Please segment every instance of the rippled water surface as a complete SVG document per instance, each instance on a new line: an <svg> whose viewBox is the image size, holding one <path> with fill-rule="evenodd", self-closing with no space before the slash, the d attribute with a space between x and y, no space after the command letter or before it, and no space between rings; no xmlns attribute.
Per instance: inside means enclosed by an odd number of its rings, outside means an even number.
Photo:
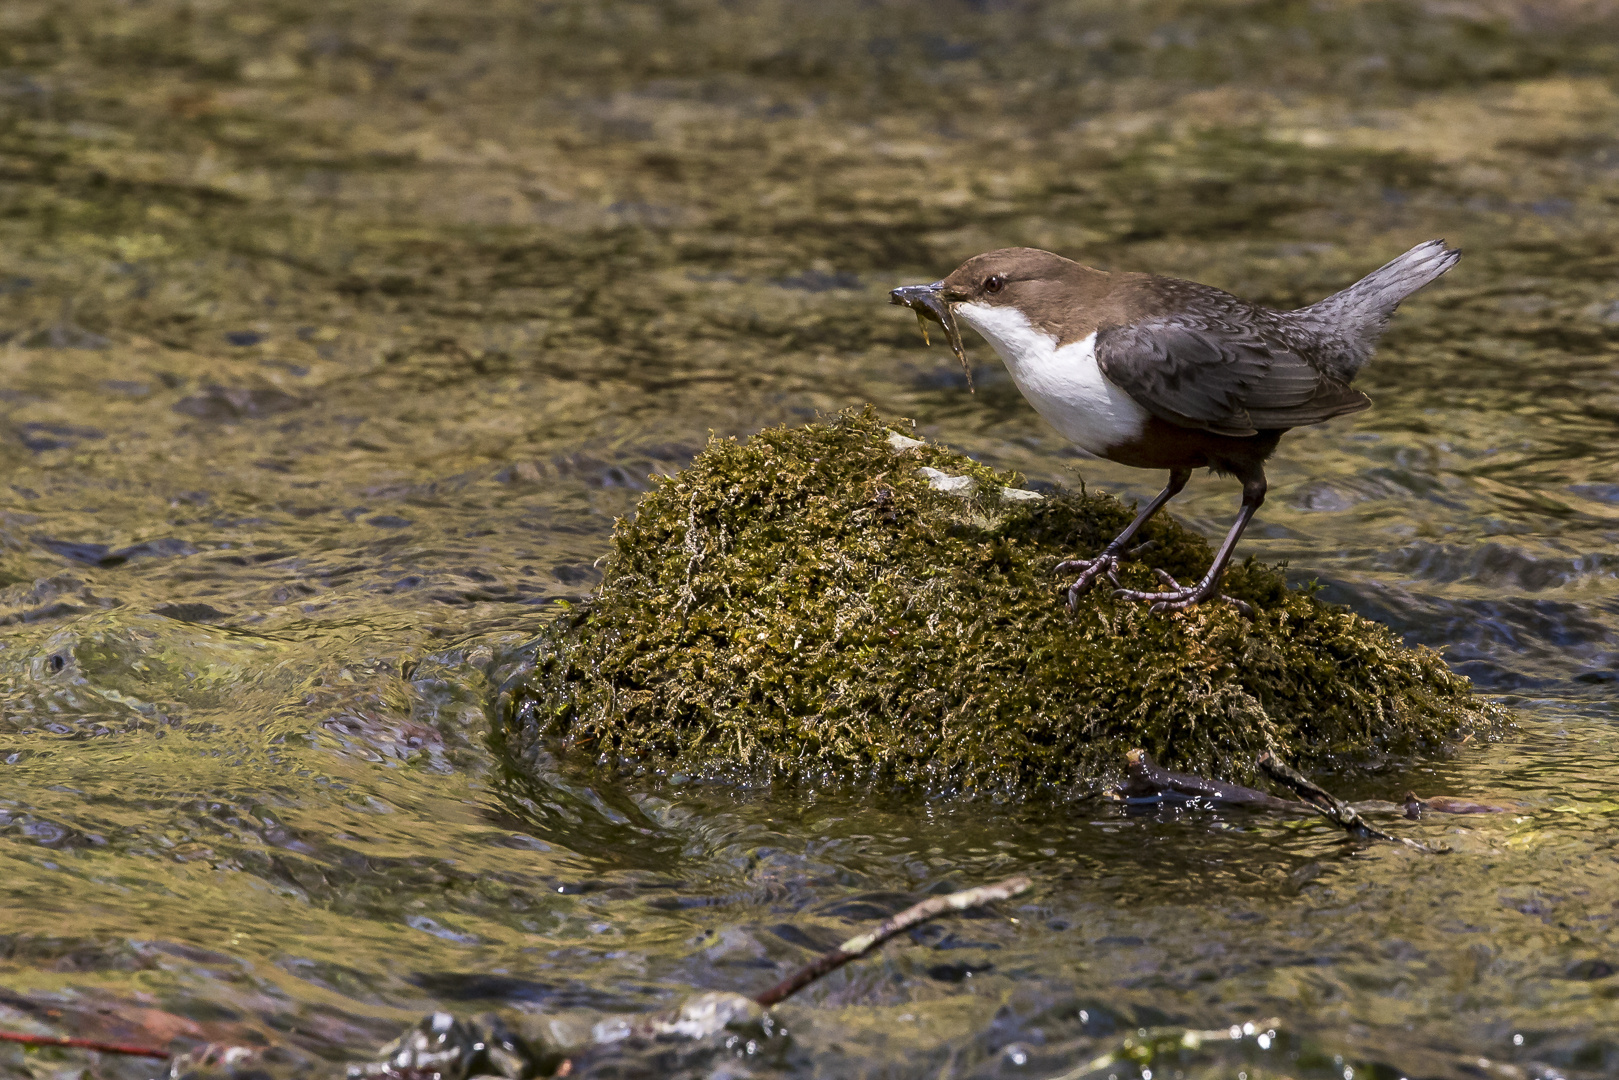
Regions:
<svg viewBox="0 0 1619 1080"><path fill-rule="evenodd" d="M1610 4L994 3L346 3L15 0L0 7L0 934L0 1027L190 1047L209 1040L262 1045L276 1075L332 1076L430 1009L500 1013L525 1032L672 1005L693 988L759 991L830 943L928 893L1027 872L1034 892L994 911L933 925L830 977L781 1009L785 1037L581 1059L584 1075L870 1077L1601 1077L1619 1071L1619 739L1613 702L1619 679L1619 14ZM1037 484L1085 483L1144 498L1160 478L1080 458L1035 417L976 340L978 394L883 296L988 247L1036 243L1101 265L1191 276L1281 306L1314 300L1430 235L1465 248L1461 267L1402 310L1365 382L1374 411L1287 437L1247 548L1445 655L1519 717L1512 737L1432 761L1323 778L1347 797L1466 794L1514 811L1393 826L1452 854L1350 845L1323 824L1230 812L1128 814L1101 805L1025 808L621 781L579 768L518 792L501 787L484 742L495 691L543 620L593 588L614 518L716 433L737 435L866 402ZM5 1076L141 1078L151 1063L0 1046ZM1175 506L1212 537L1237 506L1231 482L1199 478Z"/></svg>

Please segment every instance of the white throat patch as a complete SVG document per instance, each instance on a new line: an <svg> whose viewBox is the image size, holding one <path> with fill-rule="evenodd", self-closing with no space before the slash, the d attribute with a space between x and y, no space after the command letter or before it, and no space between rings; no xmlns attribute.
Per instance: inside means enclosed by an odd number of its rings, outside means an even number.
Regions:
<svg viewBox="0 0 1619 1080"><path fill-rule="evenodd" d="M1095 332L1080 341L1058 348L1054 337L1038 329L1016 308L969 303L956 306L956 314L988 341L1002 359L1019 390L1040 415L1067 439L1091 454L1104 455L1107 450L1140 436L1151 414L1104 376L1095 357Z"/></svg>

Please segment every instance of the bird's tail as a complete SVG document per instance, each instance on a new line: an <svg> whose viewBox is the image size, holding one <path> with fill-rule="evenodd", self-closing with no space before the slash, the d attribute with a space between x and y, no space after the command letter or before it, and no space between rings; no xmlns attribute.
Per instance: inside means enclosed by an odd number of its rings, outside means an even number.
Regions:
<svg viewBox="0 0 1619 1080"><path fill-rule="evenodd" d="M1460 258L1460 250L1448 248L1444 240L1436 239L1419 244L1347 288L1293 314L1299 321L1319 330L1331 328L1341 340L1346 351L1343 375L1350 376L1369 359L1378 338L1386 328L1389 319L1402 301L1452 268Z"/></svg>

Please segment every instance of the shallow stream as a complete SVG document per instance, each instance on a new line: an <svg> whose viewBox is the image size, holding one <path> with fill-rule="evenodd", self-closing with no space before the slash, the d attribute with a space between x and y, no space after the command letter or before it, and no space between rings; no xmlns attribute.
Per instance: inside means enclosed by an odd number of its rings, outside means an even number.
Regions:
<svg viewBox="0 0 1619 1080"><path fill-rule="evenodd" d="M212 1040L265 1046L272 1074L331 1077L431 1009L500 1013L518 1027L669 1007L694 988L757 991L851 932L929 893L1028 873L1034 892L980 916L940 922L825 980L780 1010L786 1036L594 1059L585 1076L862 1077L1599 1077L1619 1069L1619 107L1619 15L1610 4L1192 3L320 3L289 0L15 0L0 6L0 809L0 1027L187 1046ZM485 744L493 693L539 625L594 586L614 518L706 440L866 404L1038 485L1085 483L1144 499L1161 478L1080 458L1027 409L984 343L969 339L978 392L884 295L990 247L1034 243L1101 265L1190 276L1283 307L1318 298L1431 235L1465 249L1459 269L1406 305L1364 380L1374 411L1288 436L1271 469L1271 496L1244 547L1446 656L1519 720L1512 736L1446 756L1319 778L1347 798L1452 794L1512 804L1515 812L1397 825L1450 855L1350 844L1324 824L1247 814L907 802L865 792L776 793L569 771L517 791L501 785ZM151 1076L149 1062L0 1046L0 1075L46 1079ZM1237 508L1233 483L1199 477L1174 508L1212 538Z"/></svg>

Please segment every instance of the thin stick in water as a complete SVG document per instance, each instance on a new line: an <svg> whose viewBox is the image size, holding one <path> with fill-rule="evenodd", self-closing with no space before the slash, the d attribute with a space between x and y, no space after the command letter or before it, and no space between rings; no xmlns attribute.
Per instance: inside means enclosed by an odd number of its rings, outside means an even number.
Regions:
<svg viewBox="0 0 1619 1080"><path fill-rule="evenodd" d="M1017 876L995 884L973 888L923 901L891 917L869 932L849 939L754 998L758 1004L767 1008L779 1003L809 984L849 962L867 954L891 938L911 928L941 915L960 911L1016 896L1033 886L1027 876Z"/></svg>
<svg viewBox="0 0 1619 1080"><path fill-rule="evenodd" d="M167 1059L171 1056L167 1051L125 1044L111 1043L76 1037L30 1034L0 1031L0 1041L36 1046L70 1047L123 1055Z"/></svg>
<svg viewBox="0 0 1619 1080"><path fill-rule="evenodd" d="M1416 841L1392 835L1367 824L1352 806L1334 796L1279 760L1267 750L1256 760L1260 769L1273 779L1291 788L1323 817L1342 828L1352 836L1361 839L1373 839L1397 843L1428 853L1440 853Z"/></svg>
<svg viewBox="0 0 1619 1080"><path fill-rule="evenodd" d="M1120 793L1127 800L1161 799L1167 795L1190 799L1200 799L1210 803L1292 812L1311 813L1315 807L1299 801L1280 799L1257 790L1232 783L1168 770L1158 765L1143 749L1135 748L1126 753L1127 782Z"/></svg>

